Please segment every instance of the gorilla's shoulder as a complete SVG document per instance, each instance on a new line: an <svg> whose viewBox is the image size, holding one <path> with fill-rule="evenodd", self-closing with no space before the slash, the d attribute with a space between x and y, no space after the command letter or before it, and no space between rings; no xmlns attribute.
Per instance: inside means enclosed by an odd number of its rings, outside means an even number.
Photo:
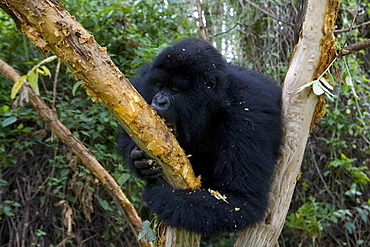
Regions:
<svg viewBox="0 0 370 247"><path fill-rule="evenodd" d="M257 101L265 101L268 99L275 100L274 103L281 97L281 87L278 83L264 75L263 75L256 71L246 69L240 66L228 63L226 70L227 78L229 85L229 89L236 95L244 95L244 97L248 97L248 101L251 102L252 100ZM267 96L268 98L263 98Z"/></svg>

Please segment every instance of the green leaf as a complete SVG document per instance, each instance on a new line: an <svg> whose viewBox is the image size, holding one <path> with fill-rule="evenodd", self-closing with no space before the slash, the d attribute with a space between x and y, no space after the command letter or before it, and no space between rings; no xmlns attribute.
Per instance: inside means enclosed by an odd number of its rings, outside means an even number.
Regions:
<svg viewBox="0 0 370 247"><path fill-rule="evenodd" d="M328 73L329 80L333 86L334 85L336 84L335 81L334 76L330 73Z"/></svg>
<svg viewBox="0 0 370 247"><path fill-rule="evenodd" d="M367 223L367 219L368 219L369 212L358 207L355 207L355 208L359 214L362 220L365 224Z"/></svg>
<svg viewBox="0 0 370 247"><path fill-rule="evenodd" d="M2 121L2 127L5 127L10 125L16 122L17 121L17 117L12 116L12 117L7 118Z"/></svg>
<svg viewBox="0 0 370 247"><path fill-rule="evenodd" d="M22 131L24 133L31 133L32 131L33 130L28 127L25 128L23 128Z"/></svg>
<svg viewBox="0 0 370 247"><path fill-rule="evenodd" d="M25 128L24 127L23 123L20 123L17 127L17 129L21 130L21 129Z"/></svg>
<svg viewBox="0 0 370 247"><path fill-rule="evenodd" d="M152 242L156 240L156 236L155 232L151 229L150 224L151 223L147 220L142 223L141 230L138 236L138 240L143 239L143 237L145 241L149 241Z"/></svg>
<svg viewBox="0 0 370 247"><path fill-rule="evenodd" d="M69 168L65 168L61 170L60 174L62 178L66 177L70 172L70 169Z"/></svg>
<svg viewBox="0 0 370 247"><path fill-rule="evenodd" d="M3 111L5 112L9 110L11 108L9 106L5 105L3 105L2 108Z"/></svg>
<svg viewBox="0 0 370 247"><path fill-rule="evenodd" d="M28 82L29 82L31 87L36 94L37 95L39 95L38 80L38 73L35 71L30 71L30 72L27 77Z"/></svg>
<svg viewBox="0 0 370 247"><path fill-rule="evenodd" d="M111 209L110 205L107 201L103 199L99 199L99 202L101 206L104 210L110 210Z"/></svg>
<svg viewBox="0 0 370 247"><path fill-rule="evenodd" d="M128 181L128 180L131 176L128 174L123 173L117 180L117 183L121 186Z"/></svg>
<svg viewBox="0 0 370 247"><path fill-rule="evenodd" d="M0 179L0 186L5 186L9 184L6 180Z"/></svg>
<svg viewBox="0 0 370 247"><path fill-rule="evenodd" d="M17 82L13 85L11 93L11 99L14 99L16 95L19 91L21 87L24 83L24 79L26 79L26 76L23 76L19 78Z"/></svg>
<svg viewBox="0 0 370 247"><path fill-rule="evenodd" d="M81 85L82 81L79 81L75 83L72 90L72 95L75 96L75 93L79 86Z"/></svg>
<svg viewBox="0 0 370 247"><path fill-rule="evenodd" d="M347 84L344 84L342 88L344 94L347 94L348 92L348 90L349 88Z"/></svg>
<svg viewBox="0 0 370 247"><path fill-rule="evenodd" d="M351 235L356 228L356 226L351 221L347 221L345 224L345 226L347 230Z"/></svg>

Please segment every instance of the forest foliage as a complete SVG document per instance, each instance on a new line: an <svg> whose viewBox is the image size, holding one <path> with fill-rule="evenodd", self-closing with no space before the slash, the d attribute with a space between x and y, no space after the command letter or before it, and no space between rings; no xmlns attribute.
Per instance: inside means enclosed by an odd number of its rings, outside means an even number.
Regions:
<svg viewBox="0 0 370 247"><path fill-rule="evenodd" d="M55 246L63 242L68 246L83 244L87 246L136 246L134 236L130 234L124 217L119 213L111 197L89 172L58 139L27 103L11 99L12 83L0 74L0 246L16 242L16 236L20 236L25 246ZM329 71L334 79L333 100L327 99L326 115L313 129L308 142L302 168L302 176L298 182L286 223L279 241L281 246L370 246L370 192L369 188L370 144L370 57L368 48L357 53L339 57ZM182 0L152 1L129 0L124 2L95 0L63 0L64 7L90 32L101 45L106 47L113 60L128 78L132 78L140 65L151 60L161 49L184 37L199 37L196 1ZM221 50L227 60L264 73L279 82L283 80L296 39L297 21L299 17L299 1L253 1L260 9L256 8L245 1L202 0L205 20L211 42ZM53 109L59 118L89 149L117 181L143 218L155 222L140 198L144 183L130 174L115 150L118 124L102 104L93 103L68 69L55 60L46 64L52 76L38 75L38 84L40 95ZM39 51L18 31L8 15L0 10L0 58L11 65L24 75L44 59ZM340 48L370 38L370 25L359 25L370 19L370 3L351 0L343 0L337 22L338 29L335 34ZM201 246L230 246L229 236L222 236L217 239L209 239Z"/></svg>

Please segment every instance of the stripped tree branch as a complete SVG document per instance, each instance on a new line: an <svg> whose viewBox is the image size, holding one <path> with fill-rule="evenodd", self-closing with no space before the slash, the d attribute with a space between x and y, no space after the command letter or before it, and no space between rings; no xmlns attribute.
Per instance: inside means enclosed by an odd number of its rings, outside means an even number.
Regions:
<svg viewBox="0 0 370 247"><path fill-rule="evenodd" d="M47 105L30 87L25 85L28 92L29 100L30 103L38 113L51 128L54 133L59 137L64 144L70 148L73 152L82 162L86 167L104 186L113 198L121 212L125 215L134 234L137 236L140 230L142 222L135 209L122 191L120 187L112 177L100 164L89 151L70 131L70 130L63 125ZM14 83L19 80L20 76L15 69L0 59L0 72L11 81ZM141 241L141 246L152 246L149 242Z"/></svg>

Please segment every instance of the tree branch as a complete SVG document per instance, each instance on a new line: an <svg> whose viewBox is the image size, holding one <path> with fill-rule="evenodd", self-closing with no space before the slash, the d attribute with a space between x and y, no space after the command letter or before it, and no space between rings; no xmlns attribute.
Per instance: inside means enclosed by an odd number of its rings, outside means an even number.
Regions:
<svg viewBox="0 0 370 247"><path fill-rule="evenodd" d="M343 29L334 30L334 33L347 32L352 30L355 29L359 28L363 26L370 25L370 21L368 21L363 23L362 23L355 26L353 26L349 28Z"/></svg>
<svg viewBox="0 0 370 247"><path fill-rule="evenodd" d="M82 162L86 167L103 185L112 196L121 212L127 217L130 228L137 237L140 230L142 222L135 209L122 191L120 187L111 176L100 164L88 150L56 117L53 112L41 98L35 94L35 92L28 86L26 86L26 90L28 91L29 101L32 106L49 126L50 126L52 130L61 140L64 144L70 148L73 152ZM11 81L15 83L20 77L17 71L12 67L0 59L0 72ZM149 242L141 241L141 246L152 246Z"/></svg>
<svg viewBox="0 0 370 247"><path fill-rule="evenodd" d="M149 157L156 159L159 164L163 166L163 174L166 180L173 186L177 188L195 188L200 186L200 178L195 178L192 168L184 152L180 147L176 139L167 127L165 123L137 92L114 64L104 48L97 43L92 35L87 32L63 7L62 3L56 0L32 0L28 1L18 0L2 0L4 6L14 13L12 17L17 18L18 28L44 53L51 51L57 55L73 72L75 76L83 81L82 85L95 103L102 100L139 147L147 153Z"/></svg>
<svg viewBox="0 0 370 247"><path fill-rule="evenodd" d="M350 45L343 48L345 50L342 55L345 55L357 52L361 50L363 50L369 47L370 47L370 39L369 39L367 40L366 40ZM348 53L345 52L347 51Z"/></svg>

